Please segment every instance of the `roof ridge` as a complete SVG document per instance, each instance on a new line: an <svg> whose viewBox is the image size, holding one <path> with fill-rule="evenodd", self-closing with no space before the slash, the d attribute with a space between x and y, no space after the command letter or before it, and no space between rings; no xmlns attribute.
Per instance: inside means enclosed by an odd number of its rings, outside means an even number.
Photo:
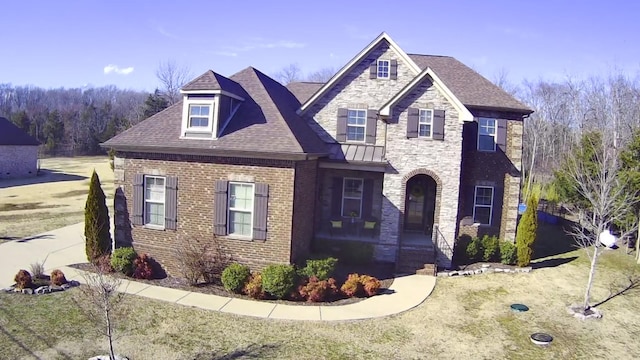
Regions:
<svg viewBox="0 0 640 360"><path fill-rule="evenodd" d="M408 53L406 54L410 56L413 55L422 56L439 57L443 57L455 59L458 60L454 57L449 55L444 55L430 54L412 53Z"/></svg>

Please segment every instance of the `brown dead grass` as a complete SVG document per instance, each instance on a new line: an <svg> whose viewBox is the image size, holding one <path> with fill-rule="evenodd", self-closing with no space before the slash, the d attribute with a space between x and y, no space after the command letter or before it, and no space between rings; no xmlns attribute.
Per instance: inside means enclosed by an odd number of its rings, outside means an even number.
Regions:
<svg viewBox="0 0 640 360"><path fill-rule="evenodd" d="M554 267L539 269L529 274L491 274L455 278L440 278L433 294L422 304L408 312L387 318L333 323L281 321L250 318L197 309L131 296L127 299L128 321L121 322L120 331L122 337L116 344L117 351L136 359L216 359L233 354L233 358L323 359L634 359L640 352L637 327L640 298L638 293L617 297L601 306L605 318L594 321L581 321L568 316L566 306L581 299L589 266L582 253L576 251L559 256L569 258L577 256L576 260ZM0 358L29 356L29 352L19 347L18 342L30 349L34 358L85 358L106 352L105 341L88 330L88 326L70 299L70 292L53 297L0 294ZM609 284L638 267L623 251L608 251L603 254L595 282L594 298L599 301L607 296ZM527 337L537 331L549 332L555 339L551 346L544 348L533 345ZM513 313L508 306L516 302L530 306L530 312Z"/></svg>
<svg viewBox="0 0 640 360"><path fill-rule="evenodd" d="M16 239L37 234L83 221L83 211L88 189L88 181L94 169L98 172L109 207L113 194L113 171L109 168L108 157L75 157L73 158L50 158L41 160L41 175L33 178L4 180L0 182L0 238L0 242L12 239Z"/></svg>

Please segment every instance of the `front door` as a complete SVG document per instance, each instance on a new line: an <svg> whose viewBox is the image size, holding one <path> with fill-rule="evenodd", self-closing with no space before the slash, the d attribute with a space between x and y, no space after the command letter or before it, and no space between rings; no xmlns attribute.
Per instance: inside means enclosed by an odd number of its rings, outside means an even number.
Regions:
<svg viewBox="0 0 640 360"><path fill-rule="evenodd" d="M405 203L404 230L412 232L421 232L426 234L430 234L434 219L435 201L435 182L429 177L425 175L416 175L408 181L406 186Z"/></svg>

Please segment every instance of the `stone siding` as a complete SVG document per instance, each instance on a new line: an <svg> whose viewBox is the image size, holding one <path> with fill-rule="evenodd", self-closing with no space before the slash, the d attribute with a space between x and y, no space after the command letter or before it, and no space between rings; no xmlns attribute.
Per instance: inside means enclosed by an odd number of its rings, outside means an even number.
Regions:
<svg viewBox="0 0 640 360"><path fill-rule="evenodd" d="M38 146L16 145L0 145L0 179L36 176L38 167Z"/></svg>
<svg viewBox="0 0 640 360"><path fill-rule="evenodd" d="M295 163L290 161L208 157L153 154L119 154L115 162L119 175L116 180L116 185L122 192L116 195L116 240L119 245L131 243L139 253L148 253L160 262L169 274L179 276L178 265L174 249L184 240L198 241L203 244L211 243L213 238L214 208L214 184L216 180L237 180L269 184L267 228L267 240L241 240L226 236L217 237L223 248L235 260L258 270L270 263L290 263L292 259L292 234L300 234L298 240L308 244L309 230L304 228L294 231L293 223ZM132 211L132 182L135 174L151 174L177 176L178 180L177 230L158 230L140 226L130 226L127 230L128 216ZM305 187L311 185L309 180L303 181L298 189L303 192ZM313 164L301 165L301 170L309 171Z"/></svg>
<svg viewBox="0 0 640 360"><path fill-rule="evenodd" d="M379 254L386 259L393 259L402 233L406 183L413 175L424 174L431 176L436 182L436 208L434 222L439 228L446 241L452 246L455 238L458 213L458 204L462 148L462 125L458 119L458 112L432 84L430 80L425 80L393 108L393 113L387 131L387 140L386 157L389 162L389 169L385 175L384 184L383 221L381 225L381 238L383 246ZM424 138L407 138L407 114L410 107L445 111L444 140L435 140Z"/></svg>

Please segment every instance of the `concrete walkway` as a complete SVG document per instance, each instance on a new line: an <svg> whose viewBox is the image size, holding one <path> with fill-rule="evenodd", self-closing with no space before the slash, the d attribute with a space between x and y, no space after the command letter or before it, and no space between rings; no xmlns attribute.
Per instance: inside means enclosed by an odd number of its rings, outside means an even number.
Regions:
<svg viewBox="0 0 640 360"><path fill-rule="evenodd" d="M431 276L415 275L396 277L388 292L352 304L337 306L310 306L280 304L219 296L162 287L135 281L123 280L120 290L130 294L188 306L234 314L263 318L291 320L338 321L374 318L396 314L409 310L423 302L434 289L436 278ZM46 260L45 267L47 272L57 268L61 269L68 279L83 282L83 271L65 266L70 264L86 262L83 237L83 224L80 223L22 240L13 241L0 245L0 289L13 285L13 277L19 269L28 269L31 263Z"/></svg>

